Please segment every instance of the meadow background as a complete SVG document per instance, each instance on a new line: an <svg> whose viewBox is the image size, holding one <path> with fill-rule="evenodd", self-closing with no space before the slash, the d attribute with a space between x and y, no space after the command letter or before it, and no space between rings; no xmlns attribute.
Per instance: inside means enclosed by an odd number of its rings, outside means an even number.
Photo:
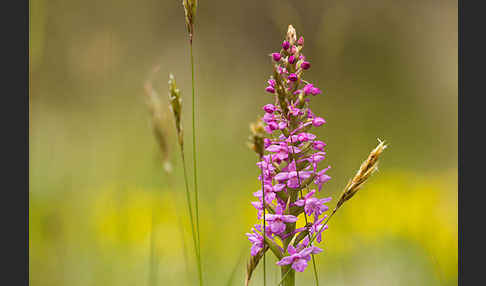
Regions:
<svg viewBox="0 0 486 286"><path fill-rule="evenodd" d="M332 178L320 194L336 197L380 138L389 143L378 172L358 195L333 218L321 244L325 252L317 257L321 285L457 285L457 235L457 1L342 0L312 1L200 1L194 44L198 113L201 240L205 285L242 285L250 244L244 234L256 220L256 211L250 204L252 194L258 187L256 157L246 146L248 123L263 113L260 107L272 99L263 90L272 70L268 54L278 49L288 25L293 24L299 34L305 37L305 54L313 66L305 78L321 87L324 95L313 99L313 110L328 122L317 134L328 144L325 164L333 166L329 173ZM153 208L158 218L155 226L158 279L158 285L194 285L196 276L183 194L182 172L172 120L167 122L174 173L170 179L164 175L144 98L143 85L152 67L161 65L154 85L165 100L169 72L173 72L183 93L187 157L190 158L190 61L182 6L179 0L141 0L137 1L103 0L30 0L30 200L29 219L30 285L147 285L149 272L149 240ZM275 285L280 279L272 257L268 262L268 285ZM298 286L312 283L312 270L296 276ZM262 285L260 267L254 276L252 285Z"/></svg>

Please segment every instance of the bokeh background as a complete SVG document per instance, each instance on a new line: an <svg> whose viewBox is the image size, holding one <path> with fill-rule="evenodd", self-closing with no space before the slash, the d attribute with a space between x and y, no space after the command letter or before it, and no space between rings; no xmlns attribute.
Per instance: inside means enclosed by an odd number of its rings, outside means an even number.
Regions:
<svg viewBox="0 0 486 286"><path fill-rule="evenodd" d="M328 144L325 165L331 165L331 179L320 194L336 197L380 137L389 143L378 172L358 195L334 217L321 245L325 252L317 256L321 285L457 285L457 44L457 1L343 0L311 1L255 0L251 1L200 1L194 45L195 52L201 232L204 278L207 285L242 285L250 244L244 235L256 221L256 210L249 204L258 185L255 154L247 148L248 124L263 112L260 107L272 100L264 91L266 81L272 70L268 54L278 49L289 23L305 38L305 54L313 65L305 79L317 84L325 94L313 99L313 110L328 121L317 133ZM150 266L157 271L157 285L194 285L196 275L183 193L182 170L172 121L167 120L168 139L174 173L168 178L162 171L161 156L150 125L150 117L144 99L144 83L154 66L160 65L160 72L154 76L154 88L166 99L168 72L173 72L183 93L187 157L191 159L190 106L190 61L181 0L68 0L30 0L30 262L30 285L148 285ZM275 285L279 280L274 258L268 258L268 285ZM296 276L298 285L312 284L312 270ZM262 285L261 266L254 275L252 285ZM150 260L151 228L155 239L154 247L156 260ZM152 229L152 211L157 219Z"/></svg>

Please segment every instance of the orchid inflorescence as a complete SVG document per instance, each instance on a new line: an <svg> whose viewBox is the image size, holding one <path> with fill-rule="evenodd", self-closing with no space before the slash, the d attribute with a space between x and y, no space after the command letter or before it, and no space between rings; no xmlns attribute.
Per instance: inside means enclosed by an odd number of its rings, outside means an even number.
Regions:
<svg viewBox="0 0 486 286"><path fill-rule="evenodd" d="M314 240L321 242L321 233L328 227L322 224L326 217L325 212L329 209L325 204L332 198L317 198L316 194L321 191L323 186L330 178L326 173L330 167L320 170L317 164L325 159L325 144L309 131L326 123L324 119L315 115L309 107L311 97L322 94L321 90L303 79L304 72L310 68L310 64L302 53L304 42L303 36L297 40L295 29L290 25L286 37L279 52L271 54L274 70L265 90L275 97L274 103L265 105L263 109L265 113L262 118L264 131L267 135L263 137L264 152L257 164L261 171L259 178L263 187L252 194L259 200L251 203L258 211L258 219L262 220L265 215L265 229L257 223L247 235L252 244L251 251L252 257L258 256L267 244L279 260L276 264L300 272L305 270L313 254L321 253L321 249L313 245ZM304 227L296 229L296 223L300 214L305 216L306 223ZM257 133L251 137L258 139Z"/></svg>

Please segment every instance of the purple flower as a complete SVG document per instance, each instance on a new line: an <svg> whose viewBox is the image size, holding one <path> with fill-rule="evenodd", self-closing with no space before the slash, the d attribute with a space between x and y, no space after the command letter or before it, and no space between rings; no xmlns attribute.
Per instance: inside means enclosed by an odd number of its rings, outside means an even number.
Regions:
<svg viewBox="0 0 486 286"><path fill-rule="evenodd" d="M264 154L257 164L261 171L258 179L261 183L261 188L252 194L258 199L250 203L257 209L257 218L261 220L264 212L263 201L274 210L266 215L265 220L267 224L264 230L261 225L255 225L251 232L246 234L252 245L251 254L256 256L265 246L262 230L270 239L276 235L282 240L291 239L303 231L307 231L316 238L317 243L322 241L320 230L328 228L323 222L330 198L317 198L315 195L330 178L326 173L329 167L319 171L318 164L325 159L325 143L319 140L312 130L324 124L325 120L321 117L315 115L310 108L311 95L315 96L322 93L320 89L304 80L302 71L310 68L310 64L302 53L304 42L303 37L299 37L295 44L285 40L282 44L283 53L271 53L275 73L267 82L266 91L274 95L273 101L263 107L264 113L262 117L264 131L271 135L263 137ZM318 254L322 250L312 245L308 235L296 245L289 244L286 255L277 264L282 266L289 265L295 270L301 272L305 270L312 253ZM300 205L305 215L314 216L314 223L298 229L286 228L287 224L295 223L298 219L296 211ZM302 191L304 183L312 189L303 198L291 195ZM274 133L279 130L278 134ZM284 253L283 249L279 250Z"/></svg>
<svg viewBox="0 0 486 286"><path fill-rule="evenodd" d="M321 191L322 187L323 184L331 179L332 178L324 173L329 169L330 169L330 166L326 168L317 173L315 179L314 177L314 182L317 186L318 184L318 190Z"/></svg>
<svg viewBox="0 0 486 286"><path fill-rule="evenodd" d="M317 127L318 127L324 124L325 123L327 122L322 118L320 117L315 117L312 122L313 125Z"/></svg>
<svg viewBox="0 0 486 286"><path fill-rule="evenodd" d="M313 144L313 148L320 151L324 151L323 150L326 145L324 142L320 141L314 141Z"/></svg>
<svg viewBox="0 0 486 286"><path fill-rule="evenodd" d="M265 113L265 114L262 118L265 123L268 123L276 120L276 118L274 114L270 113Z"/></svg>
<svg viewBox="0 0 486 286"><path fill-rule="evenodd" d="M292 46L291 49L290 53L293 54L295 54L297 52L297 48L294 46Z"/></svg>
<svg viewBox="0 0 486 286"><path fill-rule="evenodd" d="M285 50L288 50L290 46L290 43L288 41L284 41L282 44L282 48Z"/></svg>
<svg viewBox="0 0 486 286"><path fill-rule="evenodd" d="M308 161L312 165L314 172L317 172L317 163L325 159L325 152L317 152L304 159L302 159Z"/></svg>
<svg viewBox="0 0 486 286"><path fill-rule="evenodd" d="M312 96L313 95L317 95L322 93L320 89L315 87L313 87L311 91Z"/></svg>
<svg viewBox="0 0 486 286"><path fill-rule="evenodd" d="M304 42L304 38L302 36L298 39L297 43L298 45L303 46Z"/></svg>
<svg viewBox="0 0 486 286"><path fill-rule="evenodd" d="M273 144L264 149L269 152L276 153L273 157L273 160L278 163L279 162L288 158L288 150L286 144L282 143L284 144L277 143L279 144Z"/></svg>
<svg viewBox="0 0 486 286"><path fill-rule="evenodd" d="M257 166L262 170L265 177L269 177L270 176L274 173L275 169L271 161L271 159L269 155L265 155L264 157L263 155L263 160L257 163ZM270 180L271 183L271 178L269 178ZM261 178L258 179L261 180Z"/></svg>
<svg viewBox="0 0 486 286"><path fill-rule="evenodd" d="M293 104L289 106L289 110L291 115L294 116L298 116L300 112L300 109L296 108Z"/></svg>
<svg viewBox="0 0 486 286"><path fill-rule="evenodd" d="M283 233L286 229L286 227L285 223L293 223L297 221L297 217L296 217L292 215L272 214L268 214L267 216L266 214L266 220L269 224L272 233L279 234Z"/></svg>
<svg viewBox="0 0 486 286"><path fill-rule="evenodd" d="M264 245L263 236L254 229L252 227L252 233L246 233L250 242L252 243L251 251L251 255L253 256L257 255L260 250L263 249Z"/></svg>
<svg viewBox="0 0 486 286"><path fill-rule="evenodd" d="M293 82L297 81L298 78L296 74L295 73L291 73L288 77L288 81L289 80Z"/></svg>
<svg viewBox="0 0 486 286"><path fill-rule="evenodd" d="M268 104L263 107L263 108L266 113L272 114L275 110L276 109L274 105L270 104Z"/></svg>
<svg viewBox="0 0 486 286"><path fill-rule="evenodd" d="M263 142L264 140L264 146L265 148L271 145L272 143L272 141L268 138L264 138Z"/></svg>
<svg viewBox="0 0 486 286"><path fill-rule="evenodd" d="M256 208L258 212L257 213L257 218L260 219L262 218L263 210L263 203L260 201L256 201L258 202L251 202L251 205Z"/></svg>
<svg viewBox="0 0 486 286"><path fill-rule="evenodd" d="M287 181L287 186L291 188L296 188L300 186L299 181L301 182L311 176L313 172L309 171L301 171L297 172L296 169L295 165L295 161L293 161L286 169L279 173L274 177L276 181L280 182L284 182Z"/></svg>
<svg viewBox="0 0 486 286"><path fill-rule="evenodd" d="M313 86L313 84L306 84L308 85L304 86L303 90L305 94L309 94L316 95L321 93L321 90Z"/></svg>
<svg viewBox="0 0 486 286"><path fill-rule="evenodd" d="M284 184L277 184L273 186L273 190L274 192L278 192L284 189L285 189L286 185Z"/></svg>
<svg viewBox="0 0 486 286"><path fill-rule="evenodd" d="M306 61L303 61L300 66L302 66L300 67L304 70L306 70L310 68L310 63Z"/></svg>
<svg viewBox="0 0 486 286"><path fill-rule="evenodd" d="M310 216L314 213L317 217L321 215L321 214L329 209L328 206L324 205L326 203L330 201L331 201L331 197L327 198L320 199L313 197L316 191L312 190L301 199L295 202L295 205L300 206L304 206L304 210L307 215Z"/></svg>
<svg viewBox="0 0 486 286"><path fill-rule="evenodd" d="M312 91L314 87L313 88L313 84L306 84L303 89L303 92L306 94L311 94Z"/></svg>
<svg viewBox="0 0 486 286"><path fill-rule="evenodd" d="M304 208L306 213L310 216L313 212L316 216L320 216L321 214L329 209L329 207L325 205L323 205L331 200L331 198L327 198L319 199L314 197L310 197L306 202Z"/></svg>
<svg viewBox="0 0 486 286"><path fill-rule="evenodd" d="M270 152L274 152L274 153L282 151L283 146L281 146L278 144L274 144L269 146L266 148L266 151Z"/></svg>
<svg viewBox="0 0 486 286"><path fill-rule="evenodd" d="M317 137L315 135L310 133L306 133L304 132L305 133L300 133L298 136L298 140L302 142L306 142L312 140L313 140Z"/></svg>
<svg viewBox="0 0 486 286"><path fill-rule="evenodd" d="M287 69L283 67L279 66L278 67L278 73L281 75L287 75L288 73Z"/></svg>
<svg viewBox="0 0 486 286"><path fill-rule="evenodd" d="M271 203L276 197L276 196L274 192L265 190L264 192L265 194L265 204L267 205ZM259 199L262 203L263 202L262 199L262 192L263 191L259 190L255 192L252 194Z"/></svg>
<svg viewBox="0 0 486 286"><path fill-rule="evenodd" d="M303 272L307 266L307 262L311 260L310 254L317 254L323 251L320 248L313 246L304 249L299 252L290 244L287 249L287 250L290 255L283 258L275 264L280 266L287 265L291 264L294 270L299 272Z"/></svg>
<svg viewBox="0 0 486 286"><path fill-rule="evenodd" d="M329 228L327 224L323 226L321 223L327 218L327 215L322 218L318 220L313 223L309 230L312 235L313 235L317 234L316 239L316 240L319 244L322 240L322 231L323 231Z"/></svg>

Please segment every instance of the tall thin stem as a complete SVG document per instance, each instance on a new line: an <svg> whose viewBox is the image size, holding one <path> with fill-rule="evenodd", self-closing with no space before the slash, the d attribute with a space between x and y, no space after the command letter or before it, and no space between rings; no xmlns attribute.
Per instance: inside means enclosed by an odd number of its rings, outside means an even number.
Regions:
<svg viewBox="0 0 486 286"><path fill-rule="evenodd" d="M185 267L186 273L189 273L187 250L185 239L183 224L181 216L179 212L176 212L178 223L178 227L180 234L180 238L182 246L182 251ZM176 206L176 210L180 204L178 199L176 198L178 197L173 187L171 175L168 171L167 173L166 171L167 185L169 189L174 191L173 197L174 195L174 202Z"/></svg>
<svg viewBox="0 0 486 286"><path fill-rule="evenodd" d="M199 281L200 285L203 285L202 280L202 272L200 256L200 237L199 218L198 195L197 165L196 140L195 115L195 92L194 69L194 62L193 51L192 38L191 36L190 45L191 71L192 85L192 129L193 137L192 135L193 141L193 158L194 180L195 202L196 229L197 237L198 267Z"/></svg>
<svg viewBox="0 0 486 286"><path fill-rule="evenodd" d="M263 238L264 248L265 246L265 237L266 219L265 214L266 216L266 209L265 211L266 205L264 187L264 183L263 179L264 175L263 166L263 159L264 158L260 157L261 163L262 161L261 168L261 180L262 194L262 198L263 218L263 229L262 227ZM266 256L264 251L263 256L263 282L264 286L266 286Z"/></svg>
<svg viewBox="0 0 486 286"><path fill-rule="evenodd" d="M155 251L155 224L156 226L155 217L155 208L156 207L152 206L151 228L150 241L150 256L149 261L150 265L149 272L149 283L147 283L151 286L155 286L157 283L157 259Z"/></svg>
<svg viewBox="0 0 486 286"><path fill-rule="evenodd" d="M199 249L197 245L197 240L194 228L194 221L192 212L192 204L190 196L188 183L186 166L183 145L180 145L181 156L182 160L183 168L184 178L186 193L186 197L187 203L189 210L189 214L191 226L191 231L192 233L194 246L196 255L196 259L198 264L198 268L199 284L202 285L201 273L200 272L201 267L199 266L200 262L200 256Z"/></svg>
<svg viewBox="0 0 486 286"><path fill-rule="evenodd" d="M291 265L286 265L281 268L281 275L282 279L281 280L277 285L278 286L280 285L285 286L295 286L295 272L291 267Z"/></svg>

